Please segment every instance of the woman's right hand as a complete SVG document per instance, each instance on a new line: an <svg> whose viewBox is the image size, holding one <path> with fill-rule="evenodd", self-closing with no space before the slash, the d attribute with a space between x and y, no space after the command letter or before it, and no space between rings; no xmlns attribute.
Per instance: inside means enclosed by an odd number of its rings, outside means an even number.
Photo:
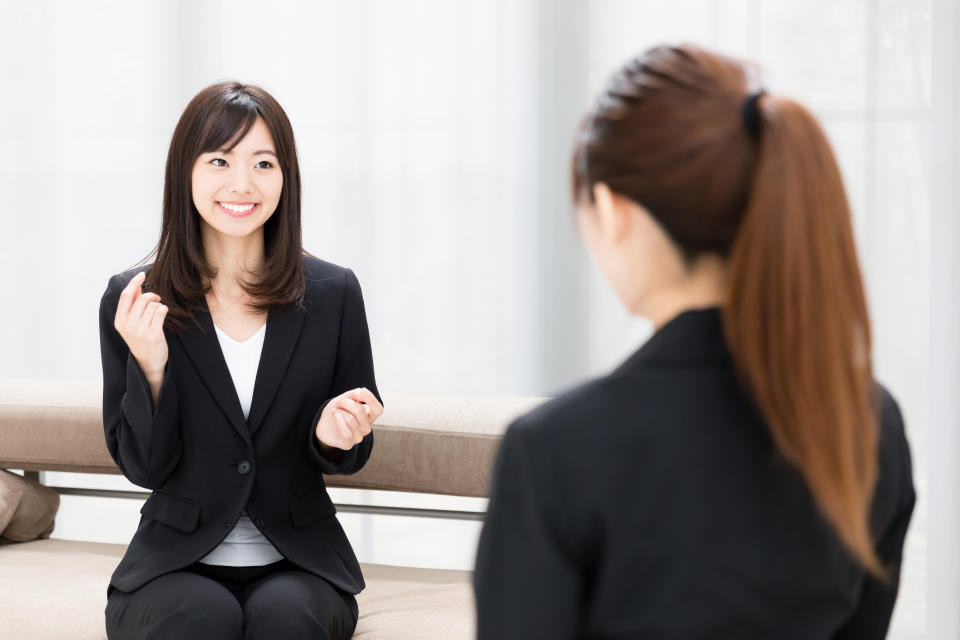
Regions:
<svg viewBox="0 0 960 640"><path fill-rule="evenodd" d="M161 379L168 359L168 347L162 328L169 307L162 304L158 294L150 292L141 292L141 287L146 275L142 271L135 275L120 294L114 325L140 366L149 381Z"/></svg>

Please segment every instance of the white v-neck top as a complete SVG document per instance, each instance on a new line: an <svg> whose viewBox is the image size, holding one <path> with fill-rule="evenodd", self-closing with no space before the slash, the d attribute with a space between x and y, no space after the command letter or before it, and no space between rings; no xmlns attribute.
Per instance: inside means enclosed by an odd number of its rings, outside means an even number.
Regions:
<svg viewBox="0 0 960 640"><path fill-rule="evenodd" d="M223 541L212 551L200 560L201 563L225 566L258 566L280 561L283 557L258 529L244 511L239 517L234 527ZM249 416L255 382L265 336L266 323L252 336L243 342L237 341L230 337L214 324L216 333L245 417Z"/></svg>
<svg viewBox="0 0 960 640"><path fill-rule="evenodd" d="M215 329L220 345L234 384L245 418L249 416L256 376L265 336L266 323L248 339L242 342L237 341L230 337L214 324Z"/></svg>

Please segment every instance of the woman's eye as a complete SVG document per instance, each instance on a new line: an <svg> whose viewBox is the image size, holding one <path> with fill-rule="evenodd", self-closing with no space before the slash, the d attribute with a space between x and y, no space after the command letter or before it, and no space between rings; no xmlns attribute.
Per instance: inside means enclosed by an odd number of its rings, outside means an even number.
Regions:
<svg viewBox="0 0 960 640"><path fill-rule="evenodd" d="M256 167L262 169L266 169L273 168L274 165L270 162L265 160L258 163L257 163Z"/></svg>
<svg viewBox="0 0 960 640"><path fill-rule="evenodd" d="M227 164L225 160L221 158L215 158L210 161L210 165L211 164L217 167L223 167L227 166Z"/></svg>

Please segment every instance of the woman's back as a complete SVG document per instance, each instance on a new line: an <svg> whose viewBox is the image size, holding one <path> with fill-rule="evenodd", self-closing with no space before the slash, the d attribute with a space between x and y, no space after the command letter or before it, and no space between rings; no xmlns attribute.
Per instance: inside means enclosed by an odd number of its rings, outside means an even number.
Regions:
<svg viewBox="0 0 960 640"><path fill-rule="evenodd" d="M802 475L778 453L768 430L741 389L723 335L720 311L708 309L681 313L612 374L573 390L517 421L505 436L477 561L476 586L481 637L712 638L802 638L883 637L894 601L902 543L914 500L908 452L899 412L893 399L883 390L879 475L872 522L881 560L888 566L893 582L883 589L851 557L820 512Z"/></svg>

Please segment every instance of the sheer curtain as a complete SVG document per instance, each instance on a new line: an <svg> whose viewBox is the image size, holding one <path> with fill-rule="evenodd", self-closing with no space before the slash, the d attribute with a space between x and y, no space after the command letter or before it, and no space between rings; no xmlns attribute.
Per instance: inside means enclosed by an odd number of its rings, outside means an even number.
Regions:
<svg viewBox="0 0 960 640"><path fill-rule="evenodd" d="M7 2L3 27L5 101L0 110L0 132L12 157L1 175L13 205L6 210L3 261L7 299L23 300L21 315L2 320L26 329L34 312L45 318L30 331L49 333L39 354L33 341L4 341L2 362L7 376L98 376L95 304L110 274L127 268L150 250L156 240L165 153L176 120L192 94L224 77L261 84L275 95L290 115L298 141L304 190L304 245L312 253L355 269L365 290L381 384L391 390L451 393L534 393L538 387L538 221L536 206L538 120L536 87L536 6L529 3L368 2L284 3L231 2L117 3ZM17 273L36 273L54 289L12 276Z"/></svg>
<svg viewBox="0 0 960 640"><path fill-rule="evenodd" d="M297 137L304 184L304 242L312 253L355 269L364 288L380 384L384 391L449 394L548 394L615 364L649 335L648 325L625 314L587 261L575 233L567 192L568 151L577 119L608 74L628 57L661 42L690 41L761 62L770 91L793 95L816 111L836 148L851 197L875 327L877 372L902 404L913 449L920 500L908 541L902 589L891 638L960 638L960 505L956 501L960 370L960 304L956 175L960 102L960 12L953 0L856 0L791 3L768 0L463 0L381 0L262 3L220 0L165 2L0 0L0 77L6 98L0 105L0 134L7 156L0 173L0 192L6 196L0 236L0 378L96 378L100 376L96 321L98 301L109 275L133 265L157 240L164 156L174 124L189 98L210 82L229 77L263 85L286 107ZM358 516L344 523L364 560L469 567L477 527L410 522ZM109 518L90 519L88 499L64 499L58 529L81 537ZM127 540L136 523L136 507L103 504L116 524L103 537ZM442 544L406 544L424 535Z"/></svg>

